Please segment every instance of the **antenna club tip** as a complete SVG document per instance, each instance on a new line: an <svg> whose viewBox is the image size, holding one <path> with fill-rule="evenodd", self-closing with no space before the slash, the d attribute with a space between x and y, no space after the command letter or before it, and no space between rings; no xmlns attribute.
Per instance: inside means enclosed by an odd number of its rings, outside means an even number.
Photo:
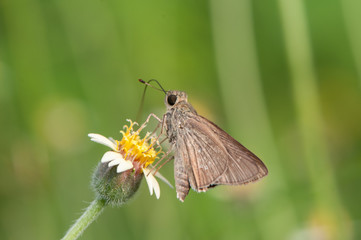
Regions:
<svg viewBox="0 0 361 240"><path fill-rule="evenodd" d="M139 79L138 80L138 81L144 84L160 91L162 91L166 94L167 93L160 84L157 80L153 79L152 79L147 82L143 81L145 80ZM149 83L151 82L154 81L158 84L160 88L155 87Z"/></svg>

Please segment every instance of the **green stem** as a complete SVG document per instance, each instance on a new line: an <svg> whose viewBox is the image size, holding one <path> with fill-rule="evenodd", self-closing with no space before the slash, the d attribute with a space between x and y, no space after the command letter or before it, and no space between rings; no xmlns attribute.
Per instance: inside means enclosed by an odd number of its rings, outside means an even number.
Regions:
<svg viewBox="0 0 361 240"><path fill-rule="evenodd" d="M73 240L78 238L83 232L100 214L103 210L106 205L105 201L101 199L95 199L89 206L82 215L73 225L67 232L63 238L61 239L64 240Z"/></svg>

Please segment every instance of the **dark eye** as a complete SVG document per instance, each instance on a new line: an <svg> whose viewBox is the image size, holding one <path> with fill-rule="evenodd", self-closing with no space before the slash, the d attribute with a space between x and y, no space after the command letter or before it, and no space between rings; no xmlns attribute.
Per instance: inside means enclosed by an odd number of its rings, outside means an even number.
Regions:
<svg viewBox="0 0 361 240"><path fill-rule="evenodd" d="M177 96L175 95L170 95L167 100L169 105L173 106L176 102L177 100Z"/></svg>

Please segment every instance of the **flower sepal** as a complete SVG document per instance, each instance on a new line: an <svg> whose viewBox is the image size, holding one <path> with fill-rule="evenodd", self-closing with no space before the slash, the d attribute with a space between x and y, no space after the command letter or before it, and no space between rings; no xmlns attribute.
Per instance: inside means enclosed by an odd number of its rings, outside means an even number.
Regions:
<svg viewBox="0 0 361 240"><path fill-rule="evenodd" d="M93 175L92 180L92 186L96 193L98 198L104 200L107 205L116 206L120 206L129 200L135 193L138 189L143 178L143 174L132 169L118 173L117 171L117 167L109 167L108 163L104 163L100 162L97 167Z"/></svg>

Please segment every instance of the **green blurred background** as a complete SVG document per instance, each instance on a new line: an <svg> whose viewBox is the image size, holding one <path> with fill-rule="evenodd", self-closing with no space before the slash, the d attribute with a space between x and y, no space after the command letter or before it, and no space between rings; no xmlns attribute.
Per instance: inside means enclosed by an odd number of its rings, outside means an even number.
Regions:
<svg viewBox="0 0 361 240"><path fill-rule="evenodd" d="M184 203L177 201L175 190L161 183L161 199L150 196L144 180L136 197L123 208L108 208L88 229L80 239L361 239L361 27L361 2L347 0L313 1L267 1L227 0L200 1L44 0L0 0L0 239L60 239L72 223L94 197L89 185L92 171L107 148L89 141L86 133L93 132L120 139L119 131L129 118L135 120L144 86L137 79L158 79L166 89L184 90L189 94L189 100L200 113L219 125L260 157L269 168L269 175L260 182L240 187L218 187L206 193L191 192ZM151 111L160 116L165 112L162 93L148 89L141 122ZM171 162L160 171L173 182L173 166Z"/></svg>

